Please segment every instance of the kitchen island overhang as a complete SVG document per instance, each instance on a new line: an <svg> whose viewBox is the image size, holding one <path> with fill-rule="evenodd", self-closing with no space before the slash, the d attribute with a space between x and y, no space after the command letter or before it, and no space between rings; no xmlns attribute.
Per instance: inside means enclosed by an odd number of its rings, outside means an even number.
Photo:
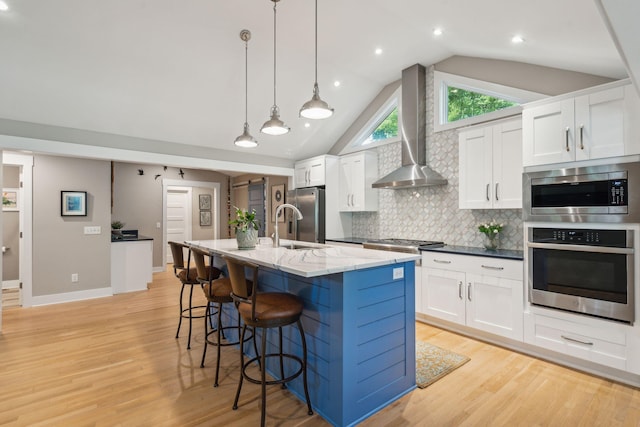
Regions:
<svg viewBox="0 0 640 427"><path fill-rule="evenodd" d="M309 389L314 410L333 425L340 426L355 425L415 388L415 262L419 255L321 245L314 245L313 249L289 249L260 246L252 250L238 250L235 240L187 241L191 245L210 251L214 255L226 255L260 264L260 288L267 291L291 292L303 299L305 306L302 319L308 346ZM301 346L295 329L286 327L283 331L285 352L301 353ZM287 386L290 391L303 401L302 380L298 378ZM276 351L278 339L269 332L269 352ZM223 322L235 322L237 314L230 309ZM279 375L279 366L267 366L268 373ZM251 352L248 345L245 351Z"/></svg>

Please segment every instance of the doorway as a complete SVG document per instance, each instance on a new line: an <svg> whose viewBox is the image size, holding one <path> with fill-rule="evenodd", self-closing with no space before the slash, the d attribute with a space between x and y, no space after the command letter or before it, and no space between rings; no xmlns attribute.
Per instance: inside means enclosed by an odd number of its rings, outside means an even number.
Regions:
<svg viewBox="0 0 640 427"><path fill-rule="evenodd" d="M192 239L192 191L191 187L184 187L170 186L167 189L166 202L166 212L165 227L167 239L167 246L165 249L167 256L166 263L173 263L172 253L168 247L168 241L184 242Z"/></svg>
<svg viewBox="0 0 640 427"><path fill-rule="evenodd" d="M8 152L2 152L3 180L3 210L2 215L3 233L3 247L2 289L7 288L11 294L11 304L30 308L32 299L32 176L33 156Z"/></svg>
<svg viewBox="0 0 640 427"><path fill-rule="evenodd" d="M169 241L201 240L216 239L220 236L220 183L214 182L175 180L163 179L163 252L162 257L164 261L162 270L166 269L166 264L173 262L171 251L168 245ZM208 195L208 198L200 198L201 195ZM206 199L209 203L203 204Z"/></svg>

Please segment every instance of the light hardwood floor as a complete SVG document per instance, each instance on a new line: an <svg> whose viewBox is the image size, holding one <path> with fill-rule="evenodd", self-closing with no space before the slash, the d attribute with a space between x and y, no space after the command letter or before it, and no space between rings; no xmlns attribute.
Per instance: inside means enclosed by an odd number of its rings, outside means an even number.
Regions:
<svg viewBox="0 0 640 427"><path fill-rule="evenodd" d="M32 308L11 308L3 310L3 330L0 338L0 426L246 426L259 424L259 386L245 384L238 411L231 410L239 370L237 353L231 348L223 348L220 387L213 389L215 353L210 350L206 368L199 368L202 347L203 324L196 322L192 350L186 351L186 328L177 341L174 337L177 320L178 282L171 272L155 274L150 290L87 301ZM471 361L427 388L415 390L365 421L361 426L483 426L636 426L640 425L640 390L618 384L418 323L417 338L469 356ZM305 406L285 390L271 386L267 401L267 424L277 426L328 426L320 416L307 416Z"/></svg>

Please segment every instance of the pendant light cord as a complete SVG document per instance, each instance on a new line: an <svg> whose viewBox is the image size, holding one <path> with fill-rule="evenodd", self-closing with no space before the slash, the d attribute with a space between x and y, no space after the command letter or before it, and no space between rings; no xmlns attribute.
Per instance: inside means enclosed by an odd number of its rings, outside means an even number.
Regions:
<svg viewBox="0 0 640 427"><path fill-rule="evenodd" d="M318 68L318 2L319 1L315 0L315 84L317 84Z"/></svg>
<svg viewBox="0 0 640 427"><path fill-rule="evenodd" d="M274 8L273 6L274 14L274 78L273 76L274 82L274 102L273 107L277 107L276 96L276 13L277 1L280 1L278 0L274 0Z"/></svg>
<svg viewBox="0 0 640 427"><path fill-rule="evenodd" d="M248 122L248 40L245 40L245 124L249 123Z"/></svg>

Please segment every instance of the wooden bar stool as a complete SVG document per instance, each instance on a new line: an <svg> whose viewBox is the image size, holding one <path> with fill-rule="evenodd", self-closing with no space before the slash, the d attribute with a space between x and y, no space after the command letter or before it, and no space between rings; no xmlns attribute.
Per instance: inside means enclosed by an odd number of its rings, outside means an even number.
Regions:
<svg viewBox="0 0 640 427"><path fill-rule="evenodd" d="M203 287L203 291L208 302L205 317L205 340L201 363L201 368L203 368L206 355L207 345L213 345L217 347L217 360L214 387L218 387L218 382L220 365L221 347L226 346L238 345L241 333L240 315L236 326L222 326L223 305L227 303L230 307L233 300L231 296L232 290L229 278L221 277L218 269L209 267L213 265L213 257L210 253L196 248L192 248L192 252L196 267L197 275L197 279ZM234 328L237 333L237 340L227 341L224 335L224 330L229 330ZM217 315L217 322L215 326L213 325L212 316ZM210 258L208 266L205 261L206 256ZM212 305L216 311L212 312Z"/></svg>
<svg viewBox="0 0 640 427"><path fill-rule="evenodd" d="M248 326L253 328L254 337L257 329L261 329L261 351L245 363L244 352L241 348L241 374L236 395L233 406L234 411L238 408L238 401L244 379L255 384L260 384L262 388L261 395L262 404L261 425L265 426L266 406L266 385L282 384L283 388L302 373L304 390L309 415L313 415L307 384L307 350L304 332L300 319L304 308L303 301L293 294L272 292L266 293L258 293L258 265L229 257L223 256L227 264L230 279L233 292L232 297L238 311L244 322L240 340L244 343L244 337ZM298 326L302 347L302 359L294 354L284 354L282 347L282 327L294 324ZM278 328L279 338L279 353L267 353L267 329ZM279 358L280 372L280 379L266 380L266 374L267 358ZM284 367L284 358L297 362L299 369L285 378ZM258 362L260 369L260 379L251 378L247 373L247 369L252 362ZM247 279L246 270L251 271L251 280Z"/></svg>
<svg viewBox="0 0 640 427"><path fill-rule="evenodd" d="M204 318L207 306L201 305L193 306L193 286L202 286L197 279L197 270L190 267L191 257L191 250L189 246L181 243L170 241L169 244L172 252L174 273L182 284L180 295L180 313L179 322L176 334L176 339L178 338L183 318L189 319L189 328L187 349L190 349L192 330L192 322L194 318ZM189 289L188 307L184 308L184 292L187 285ZM213 267L210 274L219 276L221 271ZM184 255L185 249L187 252L187 263L184 262ZM194 313L195 309L202 314Z"/></svg>

